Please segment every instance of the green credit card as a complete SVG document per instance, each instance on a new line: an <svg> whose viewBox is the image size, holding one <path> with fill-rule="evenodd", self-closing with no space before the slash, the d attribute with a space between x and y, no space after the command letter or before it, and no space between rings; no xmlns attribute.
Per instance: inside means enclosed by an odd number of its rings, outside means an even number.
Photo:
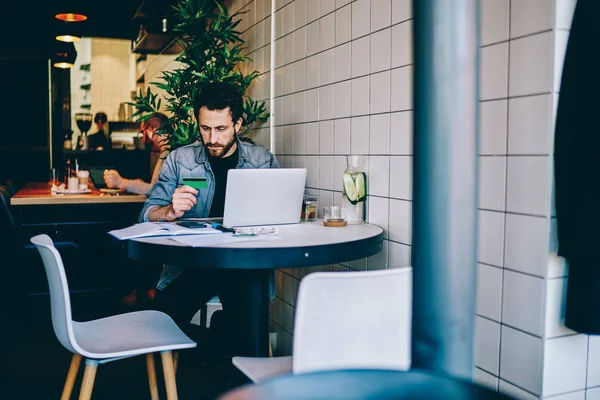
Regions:
<svg viewBox="0 0 600 400"><path fill-rule="evenodd" d="M190 186L191 187L195 189L204 189L208 187L207 181L205 177L184 177L183 180L184 185Z"/></svg>

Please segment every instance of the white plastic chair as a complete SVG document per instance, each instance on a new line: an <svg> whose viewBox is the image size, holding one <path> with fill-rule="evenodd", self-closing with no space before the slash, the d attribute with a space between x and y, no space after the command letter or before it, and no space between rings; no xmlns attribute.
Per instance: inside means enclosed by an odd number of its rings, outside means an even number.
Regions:
<svg viewBox="0 0 600 400"><path fill-rule="evenodd" d="M300 283L297 304L293 343L293 356L268 358L235 357L231 360L237 368L255 383L277 375L294 374L341 369L372 369L409 370L411 363L412 277L412 267L399 269L353 272L316 272L305 277Z"/></svg>
<svg viewBox="0 0 600 400"><path fill-rule="evenodd" d="M169 316L161 312L151 310L127 313L85 322L72 321L71 305L68 285L62 259L51 238L46 235L39 235L31 238L31 242L36 246L42 258L46 272L50 294L52 325L57 338L64 347L73 353L72 359L62 394L61 400L69 400L82 358L87 359L79 399L90 399L98 365L125 358L145 354L152 400L158 400L158 392L153 353L160 352L164 374L165 384L168 400L177 399L177 392L175 376L176 362L171 351L195 347L196 343L186 336Z"/></svg>

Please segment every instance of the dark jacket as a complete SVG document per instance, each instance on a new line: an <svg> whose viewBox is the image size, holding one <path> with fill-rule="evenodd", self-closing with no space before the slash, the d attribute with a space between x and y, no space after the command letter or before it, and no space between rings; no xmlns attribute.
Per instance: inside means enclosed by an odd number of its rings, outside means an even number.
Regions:
<svg viewBox="0 0 600 400"><path fill-rule="evenodd" d="M600 2L596 0L578 0L567 47L561 83L556 123L554 157L556 211L559 245L558 254L566 259L570 269L567 296L566 326L574 330L587 333L600 333L600 203L600 133L597 120L600 109L598 93L600 89L600 26L596 20L600 12Z"/></svg>

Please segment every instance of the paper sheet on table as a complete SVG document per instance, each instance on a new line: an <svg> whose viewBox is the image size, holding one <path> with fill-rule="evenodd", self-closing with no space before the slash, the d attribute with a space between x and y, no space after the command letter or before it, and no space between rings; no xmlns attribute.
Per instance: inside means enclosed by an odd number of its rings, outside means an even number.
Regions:
<svg viewBox="0 0 600 400"><path fill-rule="evenodd" d="M220 235L195 235L171 237L170 239L182 244L193 247L209 246L214 247L238 243L260 241L268 241L279 240L282 238L277 235L264 235L235 237L230 234L222 234Z"/></svg>

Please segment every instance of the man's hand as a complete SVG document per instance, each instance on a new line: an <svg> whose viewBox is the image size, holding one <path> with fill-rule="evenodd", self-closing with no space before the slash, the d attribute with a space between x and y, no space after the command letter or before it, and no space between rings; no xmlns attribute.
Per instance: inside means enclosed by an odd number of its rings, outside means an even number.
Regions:
<svg viewBox="0 0 600 400"><path fill-rule="evenodd" d="M123 179L120 175L116 170L105 170L103 176L106 183L109 188L116 188L124 190L128 189L127 188L127 180Z"/></svg>
<svg viewBox="0 0 600 400"><path fill-rule="evenodd" d="M199 191L189 186L185 185L175 189L172 198L172 211L174 219L179 218L183 216L184 212L189 210L197 203L196 196Z"/></svg>

